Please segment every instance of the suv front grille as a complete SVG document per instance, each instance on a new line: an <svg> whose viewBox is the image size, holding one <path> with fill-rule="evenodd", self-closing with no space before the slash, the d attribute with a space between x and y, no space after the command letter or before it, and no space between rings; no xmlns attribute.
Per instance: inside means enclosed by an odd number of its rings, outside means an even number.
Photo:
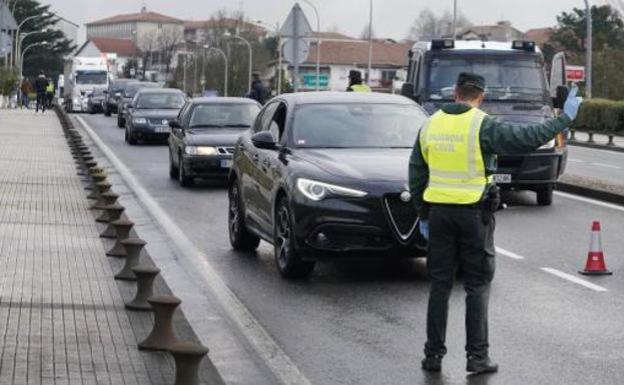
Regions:
<svg viewBox="0 0 624 385"><path fill-rule="evenodd" d="M148 121L151 125L163 126L168 124L168 119L160 118L149 118ZM164 122L166 123L163 123Z"/></svg>
<svg viewBox="0 0 624 385"><path fill-rule="evenodd" d="M402 243L408 242L414 234L417 227L418 219L418 214L416 208L411 200L407 202L402 201L399 194L390 194L385 197L384 202L387 213L392 227Z"/></svg>
<svg viewBox="0 0 624 385"><path fill-rule="evenodd" d="M217 149L219 153L220 154L225 155L230 154L234 154L235 148L233 147L218 147Z"/></svg>

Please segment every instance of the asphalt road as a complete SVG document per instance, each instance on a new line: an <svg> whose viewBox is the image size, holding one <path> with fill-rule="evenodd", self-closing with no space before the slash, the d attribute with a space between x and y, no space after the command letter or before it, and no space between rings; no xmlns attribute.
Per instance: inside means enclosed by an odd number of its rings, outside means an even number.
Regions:
<svg viewBox="0 0 624 385"><path fill-rule="evenodd" d="M272 248L263 243L256 254L238 254L230 249L227 233L227 196L224 184L205 184L189 189L182 188L168 177L168 158L166 146L151 145L129 146L123 142L123 131L116 128L114 118L99 116L82 116L183 231L208 257L225 282L313 384L506 384L620 384L624 374L624 282L624 241L621 236L624 208L606 206L557 193L553 207L535 207L533 193L518 193L508 196L510 208L498 214L496 240L501 252L497 258L497 273L492 287L490 307L490 333L491 355L500 365L500 372L490 376L466 376L464 353L464 295L459 281L451 299L447 343L450 352L445 359L442 375L427 375L420 370L428 289L422 260L397 260L337 261L320 264L309 281L296 283L280 279L272 257ZM591 223L595 219L601 220L608 267L615 272L614 276L586 278L576 273L585 264ZM578 283L556 275L561 273L586 280ZM571 157L581 159L580 151L573 147ZM573 161L570 172L578 170ZM587 281L598 287L583 286Z"/></svg>
<svg viewBox="0 0 624 385"><path fill-rule="evenodd" d="M613 184L624 185L624 153L604 150L573 146L569 146L569 155L566 173L568 174L586 177L597 178Z"/></svg>

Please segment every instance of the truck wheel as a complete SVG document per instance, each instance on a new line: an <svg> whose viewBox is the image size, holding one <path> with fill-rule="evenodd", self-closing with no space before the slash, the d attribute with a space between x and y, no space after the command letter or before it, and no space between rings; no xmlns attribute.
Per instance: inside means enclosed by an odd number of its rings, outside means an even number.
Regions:
<svg viewBox="0 0 624 385"><path fill-rule="evenodd" d="M548 186L542 189L537 191L537 202L539 206L549 206L552 204L553 198L553 189L554 191L553 185L548 185Z"/></svg>

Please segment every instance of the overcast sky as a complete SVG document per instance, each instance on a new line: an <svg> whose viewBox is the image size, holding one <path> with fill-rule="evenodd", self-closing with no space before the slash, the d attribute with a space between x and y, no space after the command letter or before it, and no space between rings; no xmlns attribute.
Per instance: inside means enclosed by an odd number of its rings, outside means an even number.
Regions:
<svg viewBox="0 0 624 385"><path fill-rule="evenodd" d="M475 24L491 24L501 20L509 20L521 30L555 25L557 15L574 7L583 7L583 0L458 0L461 11ZM148 9L176 17L196 20L207 19L219 9L242 9L251 20L260 20L273 24L284 20L295 1L291 0L145 0ZM437 13L452 9L453 0L373 0L374 8L374 30L378 37L404 38L411 24L421 10L428 7ZM144 0L42 0L43 3L51 4L53 9L61 15L79 24L122 13L138 12ZM368 8L369 0L311 0L319 10L322 29L332 29L336 27L343 33L358 36L368 21ZM316 27L316 20L310 7L300 1L312 26ZM609 0L593 0L592 3L603 4Z"/></svg>

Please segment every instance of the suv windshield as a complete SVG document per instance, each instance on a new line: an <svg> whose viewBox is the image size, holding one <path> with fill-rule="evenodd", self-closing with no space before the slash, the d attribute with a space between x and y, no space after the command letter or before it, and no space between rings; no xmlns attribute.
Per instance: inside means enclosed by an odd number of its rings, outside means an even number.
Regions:
<svg viewBox="0 0 624 385"><path fill-rule="evenodd" d="M204 104L202 105L197 105L193 110L189 124L189 128L231 127L245 129L251 126L260 109L256 104Z"/></svg>
<svg viewBox="0 0 624 385"><path fill-rule="evenodd" d="M106 84L108 75L106 71L77 71L76 76L76 84L92 84L97 85Z"/></svg>
<svg viewBox="0 0 624 385"><path fill-rule="evenodd" d="M412 148L420 128L426 118L426 114L418 107L414 105L386 104L310 104L298 107L295 113L293 128L294 143L297 147L310 148Z"/></svg>
<svg viewBox="0 0 624 385"><path fill-rule="evenodd" d="M185 101L184 96L180 93L153 93L152 92L139 95L137 100L136 107L138 109L180 109L184 105Z"/></svg>
<svg viewBox="0 0 624 385"><path fill-rule="evenodd" d="M485 78L486 88L486 99L493 100L542 100L545 88L545 79L542 67L534 58L516 58L512 59L508 57L446 57L432 58L429 73L429 97L433 100L452 100L456 81L460 72L470 72L480 74Z"/></svg>

